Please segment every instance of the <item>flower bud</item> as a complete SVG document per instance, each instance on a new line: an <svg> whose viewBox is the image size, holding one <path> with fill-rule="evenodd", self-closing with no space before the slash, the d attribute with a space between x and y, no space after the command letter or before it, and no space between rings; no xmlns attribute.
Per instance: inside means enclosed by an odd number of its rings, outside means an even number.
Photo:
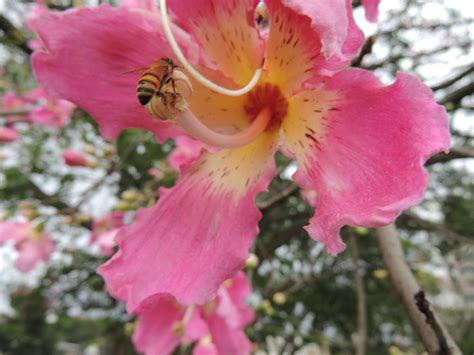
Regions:
<svg viewBox="0 0 474 355"><path fill-rule="evenodd" d="M249 256L246 261L245 265L245 269L249 270L253 270L257 268L259 264L259 260L258 256L253 253L250 253Z"/></svg>
<svg viewBox="0 0 474 355"><path fill-rule="evenodd" d="M359 227L354 227L354 230L357 235L366 235L370 232L369 231L368 229L364 227L360 227L358 226Z"/></svg>
<svg viewBox="0 0 474 355"><path fill-rule="evenodd" d="M284 293L280 292L276 292L273 296L272 299L274 304L275 303L277 305L283 305L286 303L287 299L286 295Z"/></svg>

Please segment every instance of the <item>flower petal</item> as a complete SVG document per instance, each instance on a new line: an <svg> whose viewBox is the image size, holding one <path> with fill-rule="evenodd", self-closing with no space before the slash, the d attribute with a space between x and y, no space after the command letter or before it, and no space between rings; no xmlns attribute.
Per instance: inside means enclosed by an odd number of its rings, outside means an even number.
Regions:
<svg viewBox="0 0 474 355"><path fill-rule="evenodd" d="M147 309L142 313L138 315L137 327L132 338L134 344L137 351L142 352L148 355L160 355L171 354L179 343L180 339L173 331L173 325L177 322L181 321L184 315L184 309L177 304L172 298L161 298L152 304L149 304Z"/></svg>
<svg viewBox="0 0 474 355"><path fill-rule="evenodd" d="M254 312L246 302L251 293L251 284L243 272L239 272L233 279L228 280L224 283L225 287L221 287L218 292L218 304L216 310L217 314L224 318L229 325L234 328L242 328L254 320L255 316Z"/></svg>
<svg viewBox="0 0 474 355"><path fill-rule="evenodd" d="M421 201L429 176L422 165L433 153L448 149L450 140L445 110L435 102L431 91L417 79L407 74L398 74L396 83L386 87L372 74L363 70L351 69L342 72L329 79L323 88L302 92L291 100L288 119L284 123L283 131L289 151L297 157L300 169L294 178L304 187L316 190L316 213L307 229L312 237L325 243L333 255L345 248L339 236L339 229L344 225L379 226L390 223L405 209Z"/></svg>
<svg viewBox="0 0 474 355"><path fill-rule="evenodd" d="M257 223L261 216L254 204L255 195L266 188L275 171L272 156L276 148L276 133L260 135L256 141L240 149L224 150L214 154L205 154L197 164L184 171L181 179L173 189L161 191L160 199L154 207L139 211L136 222L121 229L117 238L120 250L113 258L99 269L99 273L105 278L109 289L114 296L125 301L130 312L139 311L146 299L158 294L171 294L182 304L201 304L211 298L224 280L232 276L244 265L250 245L258 231Z"/></svg>
<svg viewBox="0 0 474 355"><path fill-rule="evenodd" d="M181 168L191 163L197 159L200 155L205 146L201 142L191 138L184 136L177 136L175 140L176 147L173 152L169 155L168 159L170 164L173 169L177 171L181 171Z"/></svg>
<svg viewBox="0 0 474 355"><path fill-rule="evenodd" d="M353 18L350 0L335 0L331 1L321 0L308 1L304 0L267 0L270 16L270 30L267 47L266 62L270 80L290 92L299 89L299 85L316 75L323 75L329 70L339 69L349 63L349 59L357 53L364 40L364 35L356 25Z"/></svg>
<svg viewBox="0 0 474 355"><path fill-rule="evenodd" d="M243 329L241 328L232 328L225 319L216 314L210 316L206 319L212 336L212 341L216 348L218 354L235 355L249 355L251 352L252 346Z"/></svg>
<svg viewBox="0 0 474 355"><path fill-rule="evenodd" d="M252 77L256 69L260 66L263 56L263 48L254 21L254 13L258 0L195 0L191 2L179 0L169 0L168 5L177 17L180 24L191 32L200 44L209 58L215 61L221 71L236 83L242 85L247 83Z"/></svg>
<svg viewBox="0 0 474 355"><path fill-rule="evenodd" d="M16 245L16 249L18 250L19 256L15 263L17 269L22 272L28 272L32 270L39 262L43 261L47 261L52 253L55 249L55 243L46 236L39 237L34 237L28 238L24 240Z"/></svg>
<svg viewBox="0 0 474 355"><path fill-rule="evenodd" d="M90 113L100 123L102 134L108 138L113 138L119 134L122 129L131 127L144 128L152 131L162 140L175 134L176 129L174 125L153 119L139 103L136 97L135 88L140 76L136 69L146 68L162 57L171 57L169 48L163 37L158 16L152 13L137 9L117 8L104 5L97 8L82 8L61 13L50 12L35 20L34 26L37 30L47 49L34 53L33 64L37 78L48 91L71 101ZM183 48L192 48L182 39L178 38Z"/></svg>
<svg viewBox="0 0 474 355"><path fill-rule="evenodd" d="M372 22L376 22L378 18L378 9L380 1L381 0L362 0L362 5L364 6L366 18L370 21Z"/></svg>

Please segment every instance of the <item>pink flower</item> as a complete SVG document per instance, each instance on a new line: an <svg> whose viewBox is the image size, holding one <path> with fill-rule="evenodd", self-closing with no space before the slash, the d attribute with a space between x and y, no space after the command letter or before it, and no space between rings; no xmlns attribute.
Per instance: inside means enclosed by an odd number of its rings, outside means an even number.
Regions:
<svg viewBox="0 0 474 355"><path fill-rule="evenodd" d="M257 1L205 0L190 1L168 0L169 7L184 30L174 27L179 44L192 64L214 81L227 87L244 86L264 60L264 71L257 87L250 94L234 97L218 94L192 79L193 93L185 97L190 108L166 121L154 118L138 101L133 92L141 74L129 70L150 66L162 57L175 58L163 36L160 18L151 12L104 6L44 16L37 21L37 29L47 49L34 54L33 63L37 77L46 88L77 104L97 119L104 135L114 137L125 127L141 127L153 131L160 140L188 132L192 137L200 134L194 126L177 127L178 119L192 118L219 137L229 137L210 144L210 134L201 135L203 143L224 148L216 152L204 152L196 163L185 169L174 189L160 189L160 199L154 207L138 211L135 223L122 228L116 238L121 250L99 270L113 295L126 302L129 312L139 312L151 299L172 294L181 304L200 304L212 297L223 280L230 278L242 267L258 230L257 224L262 215L254 204L256 195L266 189L275 173L273 154L279 149L299 163L294 179L304 188L317 191L315 215L306 228L313 239L324 242L332 255L345 249L338 230L344 225L379 226L392 222L401 212L422 199L429 177L422 164L434 153L448 149L449 137L446 112L435 102L431 91L414 76L399 73L394 84L385 87L371 72L344 68L363 43L362 32L355 26L349 0L267 0L271 28L263 38L252 19ZM241 146L225 149L229 141ZM243 143L242 135L254 139Z"/></svg>
<svg viewBox="0 0 474 355"><path fill-rule="evenodd" d="M96 162L92 160L85 156L81 153L72 149L68 149L63 151L62 155L64 160L67 165L74 167L92 167L96 165Z"/></svg>
<svg viewBox="0 0 474 355"><path fill-rule="evenodd" d="M201 142L186 136L180 136L175 138L176 147L174 151L170 154L168 158L171 166L177 171L181 171L182 167L191 163L197 159L201 154L204 148L204 146Z"/></svg>
<svg viewBox="0 0 474 355"><path fill-rule="evenodd" d="M366 18L370 21L372 22L376 22L378 18L378 9L380 1L381 0L362 0L362 5L364 6Z"/></svg>
<svg viewBox="0 0 474 355"><path fill-rule="evenodd" d="M27 93L24 97L29 100L36 103L36 106L29 115L30 120L35 124L49 126L55 128L61 127L69 122L72 114L75 109L75 105L68 101L60 99L54 99L48 96L43 88L38 88Z"/></svg>
<svg viewBox="0 0 474 355"><path fill-rule="evenodd" d="M219 289L217 296L214 300L207 302L203 306L185 308L169 298L161 298L149 303L145 309L138 316L138 324L133 339L137 351L150 355L162 355L171 354L180 342L199 341L192 353L196 355L214 354L237 355L250 354L251 344L245 335L244 327L254 320L254 313L246 303L247 298L251 292L250 284L245 275L241 271L234 279L226 281Z"/></svg>
<svg viewBox="0 0 474 355"><path fill-rule="evenodd" d="M19 254L19 256L15 263L16 268L22 272L29 272L41 261L47 261L52 253L55 249L55 245L54 243L45 232L40 232L33 227L30 223L6 222L0 222L0 246L11 239L14 243L15 247Z"/></svg>
<svg viewBox="0 0 474 355"><path fill-rule="evenodd" d="M19 138L19 134L18 133L15 129L4 127L0 127L0 142L11 142L15 141Z"/></svg>
<svg viewBox="0 0 474 355"><path fill-rule="evenodd" d="M112 255L117 244L116 243L115 238L119 228L123 226L124 212L112 212L100 218L95 221L93 225L90 243L98 245L103 255L108 256Z"/></svg>
<svg viewBox="0 0 474 355"><path fill-rule="evenodd" d="M152 11L157 9L156 7L155 0L122 0L121 5L121 6L133 8L141 8L143 9Z"/></svg>
<svg viewBox="0 0 474 355"><path fill-rule="evenodd" d="M4 109L5 108L10 108L8 109L14 108L18 108L23 107L26 103L26 101L22 98L11 91L7 91L4 95L2 101Z"/></svg>

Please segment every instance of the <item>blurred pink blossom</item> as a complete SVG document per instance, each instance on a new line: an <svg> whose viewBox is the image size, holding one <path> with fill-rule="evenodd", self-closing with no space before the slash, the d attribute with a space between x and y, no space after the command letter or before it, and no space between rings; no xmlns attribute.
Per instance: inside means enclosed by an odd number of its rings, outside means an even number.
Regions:
<svg viewBox="0 0 474 355"><path fill-rule="evenodd" d="M16 268L20 271L25 272L29 272L41 261L46 262L55 249L55 244L49 237L46 232L37 230L31 223L11 222L0 222L0 245L1 245L10 240L14 242L15 249L19 252L19 256L15 263Z"/></svg>
<svg viewBox="0 0 474 355"><path fill-rule="evenodd" d="M234 278L224 282L219 289L215 298L200 306L190 308L181 306L170 298L160 298L154 301L150 302L149 306L138 315L138 324L133 337L133 341L137 350L147 355L170 355L180 342L198 341L192 355L245 355L250 354L251 344L245 335L244 328L254 320L254 311L245 303L251 292L251 285L244 273L240 271Z"/></svg>
<svg viewBox="0 0 474 355"><path fill-rule="evenodd" d="M362 0L362 4L364 7L365 11L365 15L368 20L372 22L376 22L378 18L378 8L381 0Z"/></svg>
<svg viewBox="0 0 474 355"><path fill-rule="evenodd" d="M92 167L96 165L95 161L87 157L81 153L75 150L71 149L68 149L63 151L62 155L64 160L67 165L74 167Z"/></svg>
<svg viewBox="0 0 474 355"><path fill-rule="evenodd" d="M0 127L0 142L12 142L17 140L19 136L18 132L15 129L11 128L4 127Z"/></svg>
<svg viewBox="0 0 474 355"><path fill-rule="evenodd" d="M205 146L204 144L199 141L195 139L190 138L186 136L179 136L175 138L176 147L174 151L169 155L169 161L171 166L177 171L181 171L182 167L191 163L197 159L201 154Z"/></svg>
<svg viewBox="0 0 474 355"><path fill-rule="evenodd" d="M75 105L68 101L60 99L56 99L49 97L43 88L37 88L31 91L30 91L25 94L20 96L10 91L3 96L2 103L4 109L13 109L30 108L29 112L22 115L25 119L35 124L48 126L54 128L58 128L68 123L75 108ZM12 115L7 117L7 122L11 123L16 121L17 117Z"/></svg>
<svg viewBox="0 0 474 355"><path fill-rule="evenodd" d="M123 224L124 212L111 212L98 219L94 222L91 237L90 243L98 245L102 254L106 256L112 255L116 246L115 237L119 229Z"/></svg>

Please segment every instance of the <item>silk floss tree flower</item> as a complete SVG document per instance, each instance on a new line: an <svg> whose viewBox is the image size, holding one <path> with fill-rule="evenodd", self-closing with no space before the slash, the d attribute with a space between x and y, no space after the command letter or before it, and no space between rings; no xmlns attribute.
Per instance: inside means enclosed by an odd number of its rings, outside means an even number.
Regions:
<svg viewBox="0 0 474 355"><path fill-rule="evenodd" d="M333 256L345 248L338 232L343 225L379 226L392 223L401 211L421 201L429 178L422 165L431 154L448 149L449 137L446 113L434 100L431 91L415 77L400 72L393 84L385 86L369 71L345 68L363 43L363 35L354 23L350 1L267 0L263 6L258 1L208 0L188 1L174 0L161 4L162 21L157 11L102 6L94 9L78 9L62 13L50 13L38 19L35 25L46 48L33 55L33 67L40 82L52 92L73 102L97 119L105 136L111 139L126 127L141 127L154 132L159 140L186 134L218 150L203 153L197 161L184 169L175 187L160 190L160 198L155 207L139 210L134 223L122 228L116 238L120 249L99 271L114 296L125 301L130 312L140 312L151 299L171 294L181 304L200 304L212 297L222 282L231 277L244 265L249 248L258 232L257 224L262 215L254 204L256 195L265 190L276 171L273 156L278 149L298 162L294 179L302 188L316 191L316 212L306 229L311 237L324 243ZM253 19L258 5L268 12L268 28L260 28ZM174 24L170 24L167 11L173 14ZM140 103L135 95L137 84Z"/></svg>
<svg viewBox="0 0 474 355"><path fill-rule="evenodd" d="M372 22L376 22L378 18L378 10L380 2L380 0L362 0L361 2L363 6L365 11L365 15L368 20Z"/></svg>
<svg viewBox="0 0 474 355"><path fill-rule="evenodd" d="M55 249L55 245L46 232L34 226L30 223L16 222L0 222L0 246L9 241L12 241L19 255L15 263L15 267L22 272L28 272L34 269L38 263L47 261Z"/></svg>
<svg viewBox="0 0 474 355"><path fill-rule="evenodd" d="M115 211L107 214L95 220L92 227L92 231L90 240L90 244L94 245L98 245L102 254L106 256L111 256L114 252L116 245L115 238L120 228L124 225L123 221L125 216L125 212Z"/></svg>
<svg viewBox="0 0 474 355"><path fill-rule="evenodd" d="M184 307L180 305L173 299L161 297L154 301L149 302L145 310L138 316L136 329L132 338L137 350L148 355L160 355L171 354L180 343L184 345L194 342L193 355L216 354L249 354L251 350L251 344L244 333L244 327L254 320L254 312L245 302L251 292L251 285L243 272L239 272L233 279L226 280L219 289L215 298L200 306L194 306Z"/></svg>

